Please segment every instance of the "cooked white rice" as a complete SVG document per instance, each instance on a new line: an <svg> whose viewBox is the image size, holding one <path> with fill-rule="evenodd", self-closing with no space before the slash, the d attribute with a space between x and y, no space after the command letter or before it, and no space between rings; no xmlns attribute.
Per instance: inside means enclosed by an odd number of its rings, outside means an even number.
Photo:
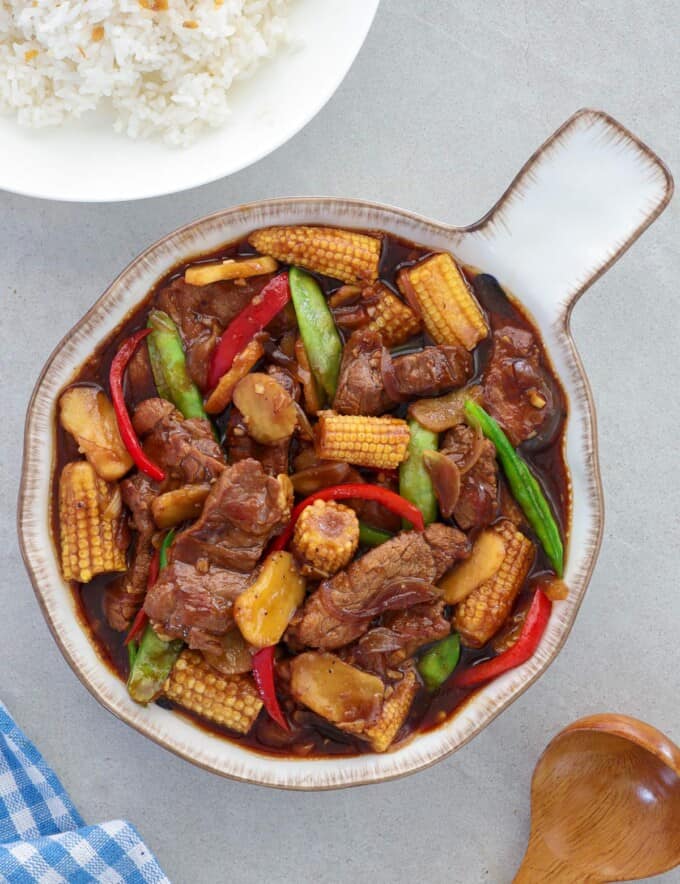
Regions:
<svg viewBox="0 0 680 884"><path fill-rule="evenodd" d="M187 145L209 127L222 127L229 115L228 91L235 81L249 75L287 39L286 20L291 0L36 0L0 0L0 113L15 113L21 125L36 127L53 126L100 108L112 112L115 129L134 138L159 134L170 144Z"/></svg>

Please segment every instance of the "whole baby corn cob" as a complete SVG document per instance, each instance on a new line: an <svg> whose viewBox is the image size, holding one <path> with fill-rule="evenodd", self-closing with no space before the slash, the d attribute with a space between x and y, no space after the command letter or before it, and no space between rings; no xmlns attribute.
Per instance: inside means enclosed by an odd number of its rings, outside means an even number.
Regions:
<svg viewBox="0 0 680 884"><path fill-rule="evenodd" d="M405 342L421 330L421 322L414 310L396 296L384 285L378 283L363 292L363 296L368 299L366 306L366 311L371 320L366 327L381 334L384 347L393 347ZM372 299L377 295L377 301Z"/></svg>
<svg viewBox="0 0 680 884"><path fill-rule="evenodd" d="M263 705L252 678L248 675L223 676L209 666L200 652L186 649L179 656L164 686L163 692L166 697L180 706L213 722L241 734L248 734Z"/></svg>
<svg viewBox="0 0 680 884"><path fill-rule="evenodd" d="M126 571L126 544L122 543L123 529L122 502L117 484L108 483L99 477L89 461L76 461L66 465L62 471L59 483L59 514L62 570L64 579L87 583L97 574L116 571Z"/></svg>
<svg viewBox="0 0 680 884"><path fill-rule="evenodd" d="M403 420L387 416L377 417L346 415L339 415L331 411L321 411L318 416L316 443L316 450L318 458L339 461L362 466L387 469L394 469L406 458L410 435L407 423Z"/></svg>
<svg viewBox="0 0 680 884"><path fill-rule="evenodd" d="M333 501L317 500L301 512L295 527L292 549L299 561L302 575L321 578L332 576L349 562L357 548L359 539L359 523L355 512L348 507Z"/></svg>
<svg viewBox="0 0 680 884"><path fill-rule="evenodd" d="M464 644L470 647L481 647L487 643L505 622L528 573L534 557L534 546L510 521L504 520L494 525L491 530L497 532L505 546L505 553L500 566L495 575L477 587L457 606L453 626L460 634Z"/></svg>
<svg viewBox="0 0 680 884"><path fill-rule="evenodd" d="M374 752L384 752L390 747L409 714L413 700L418 689L418 682L414 670L409 668L400 682L394 686L391 694L386 696L381 713L377 721L366 728L363 734L369 741Z"/></svg>
<svg viewBox="0 0 680 884"><path fill-rule="evenodd" d="M443 253L433 256L413 266L400 271L397 280L400 290L411 303L419 308L427 331L437 343L463 346L470 351L488 335L489 329L480 307L460 268L449 254Z"/></svg>
<svg viewBox="0 0 680 884"><path fill-rule="evenodd" d="M349 283L371 283L377 279L381 248L381 242L378 238L339 228L302 226L262 228L249 236L249 243L262 254L271 256L282 262L298 266Z"/></svg>

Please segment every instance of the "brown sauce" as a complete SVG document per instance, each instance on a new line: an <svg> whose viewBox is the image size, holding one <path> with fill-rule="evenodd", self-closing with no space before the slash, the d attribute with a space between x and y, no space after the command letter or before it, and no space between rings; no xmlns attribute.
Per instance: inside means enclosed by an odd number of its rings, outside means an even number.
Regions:
<svg viewBox="0 0 680 884"><path fill-rule="evenodd" d="M547 433L523 444L519 449L539 479L561 528L566 548L570 521L569 476L564 456L567 409L566 396L553 370L538 329L518 302L506 294L492 277L480 273L472 278L475 293L489 320L491 327L510 324L531 331L539 344L554 387L556 405L554 422ZM367 751L366 743L340 731L313 713L289 707L295 723L294 738L286 739L279 728L274 728L265 712L261 713L249 735L242 736L215 725L161 698L159 704L189 718L197 725L256 752L283 757L326 757L360 754ZM199 262L251 255L255 252L245 239L171 269L103 345L94 352L73 379L74 383L96 383L106 389L109 366L122 341L144 325L156 293L173 279L183 274L186 267ZM72 584L83 622L105 663L123 679L127 678L128 664L123 634L114 631L107 625L102 606L104 590L115 575L100 575L86 585ZM444 684L433 696L421 688L395 746L413 734L440 726L473 693ZM429 254L430 250L385 234L380 267L380 279L397 293L396 274L401 267L414 263ZM55 423L57 455L52 482L54 501L57 494L59 476L63 465L79 456L75 442L59 425ZM531 578L550 568L541 546L536 542L536 557L517 605L526 599ZM463 647L457 672L478 660L494 656L491 646L475 650ZM476 348L474 356L475 374L470 384L478 381L490 356L491 342L486 340ZM323 290L328 295L342 285L337 280L316 276ZM59 537L58 519L52 506L53 537ZM428 343L425 335L413 347ZM225 419L217 419L217 425L223 429ZM526 531L533 541L537 541L530 531ZM155 395L152 389L145 395Z"/></svg>

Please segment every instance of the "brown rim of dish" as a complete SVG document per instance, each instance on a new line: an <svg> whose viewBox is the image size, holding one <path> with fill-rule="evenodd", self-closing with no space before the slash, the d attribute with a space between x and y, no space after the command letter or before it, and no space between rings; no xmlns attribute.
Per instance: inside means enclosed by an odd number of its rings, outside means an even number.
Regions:
<svg viewBox="0 0 680 884"><path fill-rule="evenodd" d="M127 265L81 319L67 333L52 351L37 380L29 401L25 422L22 470L17 511L17 524L21 554L39 604L51 632L61 652L80 681L107 710L164 748L205 770L243 782L275 788L308 791L322 791L389 781L426 769L459 749L486 727L537 680L555 660L567 639L579 610L598 557L604 529L604 503L598 456L598 436L593 396L582 362L572 337L570 323L573 306L593 283L614 264L664 210L673 195L673 179L667 167L651 149L605 112L582 108L571 117L538 148L522 167L498 201L479 221L464 227L436 223L421 215L392 206L364 200L309 196L256 201L216 212L185 224L150 245ZM612 255L569 295L556 319L559 335L573 361L573 380L583 398L586 420L584 448L591 453L587 492L597 518L597 530L589 539L585 557L588 566L578 575L578 583L584 588L574 606L570 624L564 628L545 661L518 686L513 688L511 696L495 702L495 708L486 709L482 721L456 744L393 773L378 773L337 783L270 782L221 770L167 741L149 728L142 728L100 690L77 666L53 622L39 587L23 528L26 508L27 465L30 451L28 431L35 401L43 381L58 354L74 333L85 327L111 290L148 256L168 242L192 231L199 224L208 224L228 215L253 211L260 207L284 207L311 203L343 206L352 209L387 212L417 223L423 229L454 234L473 232L491 225L502 215L503 209L529 171L579 120L590 117L594 121L603 121L623 139L631 143L664 174L665 181L664 196ZM473 695L456 710L458 715L477 694ZM403 746L423 736L416 733Z"/></svg>

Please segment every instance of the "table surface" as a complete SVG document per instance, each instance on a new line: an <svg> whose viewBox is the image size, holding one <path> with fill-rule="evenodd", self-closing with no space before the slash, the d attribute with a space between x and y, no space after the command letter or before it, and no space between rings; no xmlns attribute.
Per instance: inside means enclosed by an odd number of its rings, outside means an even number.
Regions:
<svg viewBox="0 0 680 884"><path fill-rule="evenodd" d="M0 298L5 316L0 327L0 362L5 409L0 426L0 475L3 633L0 696L59 773L88 822L126 816L137 825L174 882L259 881L370 882L375 880L510 883L528 837L530 779L535 762L551 737L573 719L599 711L618 711L646 719L680 743L680 706L677 701L678 591L677 440L680 436L677 281L679 200L580 302L572 326L597 402L607 523L600 559L580 615L563 652L541 680L470 744L430 770L396 782L333 793L293 794L233 783L205 773L154 745L109 715L83 688L58 652L40 613L20 558L15 531L15 503L19 479L24 412L34 382L47 354L126 263L146 245L186 221L229 205L269 196L315 194L354 196L395 204L447 222L466 224L487 210L533 150L575 110L585 105L606 110L644 139L677 171L679 59L671 25L677 14L676 0L594 0L487 3L459 0L384 0L364 49L338 93L307 128L279 151L240 174L194 191L150 201L106 206L48 203L0 193ZM677 870L658 881L680 881Z"/></svg>

